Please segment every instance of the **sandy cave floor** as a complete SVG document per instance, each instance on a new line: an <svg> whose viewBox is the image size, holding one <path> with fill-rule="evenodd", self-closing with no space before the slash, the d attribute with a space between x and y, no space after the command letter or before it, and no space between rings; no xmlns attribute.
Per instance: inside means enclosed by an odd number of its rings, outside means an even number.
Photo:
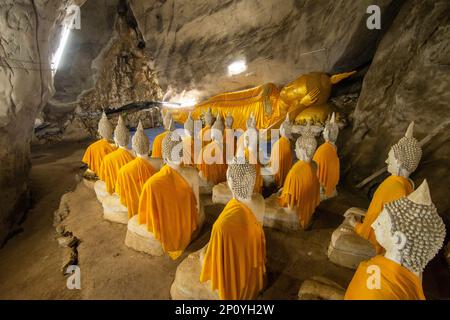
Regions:
<svg viewBox="0 0 450 320"><path fill-rule="evenodd" d="M94 191L79 183L82 171L80 160L88 142L35 147L32 151L33 165L31 176L34 206L29 212L25 221L20 227L23 231L14 236L0 251L0 299L170 299L169 290L175 275L177 265L190 253L202 248L209 240L211 226L223 207L219 205L207 206L207 221L202 230L200 237L191 244L181 258L175 261L166 256L154 257L128 249L124 244L126 226L103 220L101 204L96 199ZM332 232L342 221L341 214L351 205L365 205L365 199L348 201L349 197L342 194L337 198L324 203L317 212L312 229L306 232L283 232L266 228L268 286L261 299L296 299L299 287L304 280L312 276L324 276L346 287L351 279L353 270L337 266L327 260L326 252ZM69 203L70 213L64 223L67 227L81 242L78 247L78 255L81 274L81 290L69 290L66 286L66 279L61 268L67 260L67 249L58 245L53 220L53 213L58 208L61 196L73 190ZM424 278L425 292L428 298L449 298L450 271L439 258L427 268Z"/></svg>

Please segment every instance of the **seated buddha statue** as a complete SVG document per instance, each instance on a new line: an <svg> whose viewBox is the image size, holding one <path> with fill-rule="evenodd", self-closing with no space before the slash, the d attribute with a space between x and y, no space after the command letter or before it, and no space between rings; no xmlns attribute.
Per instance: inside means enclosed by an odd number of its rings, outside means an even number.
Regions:
<svg viewBox="0 0 450 320"><path fill-rule="evenodd" d="M262 225L264 206L264 201L261 195L253 193L254 184L256 179L255 167L244 158L235 158L229 165L227 172L227 181L233 197L227 204L213 226L209 242L203 249L190 255L178 266L174 282L171 288L171 299L221 299L242 300L255 299L263 289L266 271L265 264L266 258L265 237Z"/></svg>
<svg viewBox="0 0 450 320"><path fill-rule="evenodd" d="M101 163L106 155L114 151L116 147L113 142L113 127L106 115L104 111L98 125L98 133L101 138L95 142L90 145L86 150L82 159L82 162L86 164L88 167L85 174L86 179L95 180L99 175Z"/></svg>
<svg viewBox="0 0 450 320"><path fill-rule="evenodd" d="M117 176L120 169L123 166L134 159L134 157L131 151L127 149L129 143L130 137L129 131L125 125L123 118L119 115L118 123L114 131L114 140L118 148L106 156L104 158L101 165L99 175L100 180L95 183L94 189L100 202L103 202L105 197L114 193Z"/></svg>
<svg viewBox="0 0 450 320"><path fill-rule="evenodd" d="M206 146L210 141L211 143L211 128L212 126L214 121L212 113L211 108L208 108L206 112L204 113L204 117L205 125L200 132L198 137L202 143L202 147Z"/></svg>
<svg viewBox="0 0 450 320"><path fill-rule="evenodd" d="M245 133L250 130L253 132L258 132L257 128L256 127L256 119L253 113L254 112L252 112L246 122L246 131L242 134L241 134L237 140L236 147L236 154L240 153L242 156L242 154L245 150L246 146L244 145L244 141Z"/></svg>
<svg viewBox="0 0 450 320"><path fill-rule="evenodd" d="M115 193L106 197L102 203L104 211L104 218L111 221L127 224L129 219L136 215L138 211L139 199L144 183L155 173L161 168L161 161L158 159L149 158L149 141L144 131L141 121L140 120L137 130L132 139L132 147L137 157L125 165L119 170L116 182Z"/></svg>
<svg viewBox="0 0 450 320"><path fill-rule="evenodd" d="M178 258L199 232L204 222L203 208L199 200L199 181L197 169L182 165L182 139L176 131L170 131L163 140L163 157L165 164L160 170L147 180L142 189L139 201L138 214L131 218L128 223L127 232L125 243L128 247L156 256L160 256L166 253L173 259Z"/></svg>
<svg viewBox="0 0 450 320"><path fill-rule="evenodd" d="M339 132L339 128L335 118L335 113L333 113L329 122L327 122L323 131L323 137L325 141L317 150L313 158L318 167L318 172L317 172L321 186L321 199L323 200L328 199L337 195L336 186L338 183L340 175L340 164L337 152L336 142Z"/></svg>
<svg viewBox="0 0 450 320"><path fill-rule="evenodd" d="M174 129L174 123L172 120L172 116L170 112L168 111L167 110L165 114L161 111L162 115L163 125L165 131L155 137L152 146L152 152L151 157L161 159L162 157L162 142L164 138L169 131ZM173 125L173 128L169 127Z"/></svg>
<svg viewBox="0 0 450 320"><path fill-rule="evenodd" d="M436 256L443 244L445 236L445 226L442 219L438 214L436 208L432 202L426 179L416 190L407 196L403 195L399 198L385 204L381 212L371 224L377 241L384 249L384 254L380 254L369 260L360 263L347 289L345 296L345 300L425 300L422 284L422 273L427 264Z"/></svg>
<svg viewBox="0 0 450 320"><path fill-rule="evenodd" d="M229 111L225 119L225 126L224 139L225 147L227 158L227 163L231 162L235 154L237 141L233 127L234 119L231 114Z"/></svg>
<svg viewBox="0 0 450 320"><path fill-rule="evenodd" d="M389 152L386 162L388 165L387 170L391 175L380 184L374 194L367 211L357 208L351 208L344 214L345 220L338 229L334 231L328 251L328 257L334 263L352 268L356 268L360 262L374 256L374 255L383 253L384 249L377 242L372 226L378 216L386 203L396 200L411 193L414 189L413 182L409 179L409 175L415 171L421 159L422 151L420 144L413 136L413 129L414 123L412 122L408 127L405 136L400 139L398 143L393 146Z"/></svg>
<svg viewBox="0 0 450 320"><path fill-rule="evenodd" d="M187 166L191 166L195 164L195 145L194 132L195 124L191 113L189 113L188 117L184 125L183 149L183 165Z"/></svg>

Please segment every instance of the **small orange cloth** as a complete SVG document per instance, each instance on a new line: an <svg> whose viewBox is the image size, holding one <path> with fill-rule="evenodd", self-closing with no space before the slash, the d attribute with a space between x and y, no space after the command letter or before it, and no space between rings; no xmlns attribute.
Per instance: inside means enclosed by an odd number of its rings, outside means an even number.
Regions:
<svg viewBox="0 0 450 320"><path fill-rule="evenodd" d="M111 153L106 156L105 157L101 165L100 173L99 178L106 183L107 192L110 194L114 193L117 178L119 170L125 165L134 159L134 156L128 151L122 148L118 148L118 149Z"/></svg>
<svg viewBox="0 0 450 320"><path fill-rule="evenodd" d="M100 139L89 146L86 150L83 157L82 162L88 165L88 168L94 172L98 176L99 176L101 164L105 156L117 149L118 148L112 145L105 139Z"/></svg>
<svg viewBox="0 0 450 320"><path fill-rule="evenodd" d="M165 136L166 136L168 132L167 130L162 133L156 136L153 142L152 147L152 152L151 157L154 158L162 158L162 142Z"/></svg>
<svg viewBox="0 0 450 320"><path fill-rule="evenodd" d="M412 272L403 266L382 256L379 255L369 260L362 262L355 273L347 289L344 300L425 300L421 280ZM374 280L377 275L374 267L378 267L380 277L379 288Z"/></svg>
<svg viewBox="0 0 450 320"><path fill-rule="evenodd" d="M140 157L136 157L135 159L122 167L119 171L116 183L115 191L119 195L121 203L128 209L128 218L130 219L138 213L139 199L144 183L157 171L149 162L149 161Z"/></svg>
<svg viewBox="0 0 450 320"><path fill-rule="evenodd" d="M291 144L288 138L281 136L280 139L273 144L272 149L270 161L270 166L275 173L275 180L278 186L278 187L282 187L287 176L292 166L293 157L291 148Z"/></svg>
<svg viewBox="0 0 450 320"><path fill-rule="evenodd" d="M413 191L413 187L410 181L405 177L391 175L383 181L377 189L370 204L364 219L363 223L357 223L355 227L355 232L360 236L371 242L375 248L377 254L382 254L385 250L378 243L376 239L375 234L371 226L383 209L384 204L400 199L403 196L407 196Z"/></svg>
<svg viewBox="0 0 450 320"><path fill-rule="evenodd" d="M220 299L231 300L242 300L255 299L260 291L263 289L265 272L266 250L265 237L263 229L250 209L242 203L235 199L231 199L228 203L216 221L213 226L209 243L206 252L200 277L200 282L205 282L211 279L211 290L218 290Z"/></svg>
<svg viewBox="0 0 450 320"><path fill-rule="evenodd" d="M166 164L160 171L155 174L144 184L139 200L139 205L138 216L139 224L146 224L148 229L161 244L164 251L174 260L178 258L189 244L191 240L192 235L198 226L198 214L196 198L192 189L188 182L175 170Z"/></svg>
<svg viewBox="0 0 450 320"><path fill-rule="evenodd" d="M310 225L311 219L314 212L320 202L320 183L317 177L316 171L310 163L299 160L291 169L287 175L279 201L280 206L295 208L299 218L300 224L304 230Z"/></svg>
<svg viewBox="0 0 450 320"><path fill-rule="evenodd" d="M215 185L222 182L226 182L226 178L227 164L224 162L226 161L222 147L219 142L213 141L205 146L202 150L197 163L197 169L202 172L207 181L212 183ZM217 163L212 163L216 157L216 152L220 152L220 156L217 156Z"/></svg>
<svg viewBox="0 0 450 320"><path fill-rule="evenodd" d="M331 196L336 188L337 183L338 184L340 176L340 164L336 148L333 144L329 142L324 142L317 150L313 158L313 160L317 163L318 167L318 171L317 171L320 183L324 187L326 196Z"/></svg>

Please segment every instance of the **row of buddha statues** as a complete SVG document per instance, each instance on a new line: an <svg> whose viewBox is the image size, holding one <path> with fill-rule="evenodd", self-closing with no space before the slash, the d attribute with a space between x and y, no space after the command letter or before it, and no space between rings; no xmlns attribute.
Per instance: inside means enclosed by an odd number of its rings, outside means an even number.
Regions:
<svg viewBox="0 0 450 320"><path fill-rule="evenodd" d="M333 113L323 128L312 124L293 126L288 117L280 126L280 138L272 144L269 161L264 166L258 153L263 142L252 114L247 121L247 129L239 136L233 129L233 118L228 114L224 119L219 112L215 118L209 108L204 115L204 125L188 116L183 129L176 129L169 111L163 115L164 132L154 139L150 156L150 143L141 122L131 140L132 150L128 149L130 133L120 115L115 130L104 113L100 119L98 132L101 139L89 146L83 158L88 167L86 177L93 176L98 177L93 188L103 207L105 219L127 225L125 244L132 249L155 256L168 255L173 259L179 258L188 246L199 234L205 220L205 195L214 202L226 205L213 225L209 242L204 248L187 256L179 265L171 289L172 299L255 299L265 289L266 269L266 242L263 227L283 229L306 230L311 227L314 213L321 202L337 195L336 187L339 181L340 165L336 144L340 128ZM332 235L328 252L329 259L336 264L357 269L345 295L345 299L425 299L421 279L423 269L442 247L445 235L445 227L432 201L426 179L414 192L414 185L409 178L419 164L422 152L420 144L413 136L413 122L404 136L392 147L386 160L390 175L377 189L367 211L352 207L344 214L345 220ZM375 265L380 269L380 284L374 288L368 285L371 270ZM261 194L267 184L276 185L276 191L265 199ZM321 133L325 142L319 148L316 137ZM294 145L291 141L293 134L298 135ZM297 159L294 164L293 148Z"/></svg>

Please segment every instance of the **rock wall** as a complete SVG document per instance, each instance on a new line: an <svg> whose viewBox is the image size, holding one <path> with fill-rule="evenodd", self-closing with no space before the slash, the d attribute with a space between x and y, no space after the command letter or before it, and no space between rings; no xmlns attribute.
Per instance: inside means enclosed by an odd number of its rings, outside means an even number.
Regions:
<svg viewBox="0 0 450 320"><path fill-rule="evenodd" d="M358 1L340 0L336 1L320 0L313 1L299 0L167 0L163 1L129 0L149 49L154 54L156 65L162 88L167 91L167 99L177 100L185 89L187 94L201 100L214 94L272 82L283 85L310 71L321 71L333 73L352 70L371 61L378 43L403 1ZM369 16L366 12L368 5L379 4L382 14L382 30L369 30L366 26L366 21ZM242 58L246 59L248 66L247 72L230 78L227 74L227 66L234 61Z"/></svg>
<svg viewBox="0 0 450 320"><path fill-rule="evenodd" d="M448 196L448 187L450 183L449 169L450 143L450 67L450 1L410 0L405 3L391 27L381 42L369 70L364 79L362 90L353 117L353 130L350 141L346 143L345 156L344 160L346 179L352 186L383 166L389 149L404 133L410 121L415 121L415 135L419 140L425 137L441 124L447 122L447 126L431 142L424 146L422 162L413 177L417 186L426 177L430 185L433 200L437 205L438 211L448 219L450 218L450 200Z"/></svg>
<svg viewBox="0 0 450 320"><path fill-rule="evenodd" d="M2 197L0 204L0 244L4 241L10 227L20 219L20 215L26 208L28 196L28 186L27 182L30 165L30 142L35 119L38 112L44 105L53 92L53 78L50 64L52 53L56 51L59 40L61 28L60 24L66 14L66 8L75 1L50 0L46 1L22 0L3 0L0 4L0 149L0 189Z"/></svg>

